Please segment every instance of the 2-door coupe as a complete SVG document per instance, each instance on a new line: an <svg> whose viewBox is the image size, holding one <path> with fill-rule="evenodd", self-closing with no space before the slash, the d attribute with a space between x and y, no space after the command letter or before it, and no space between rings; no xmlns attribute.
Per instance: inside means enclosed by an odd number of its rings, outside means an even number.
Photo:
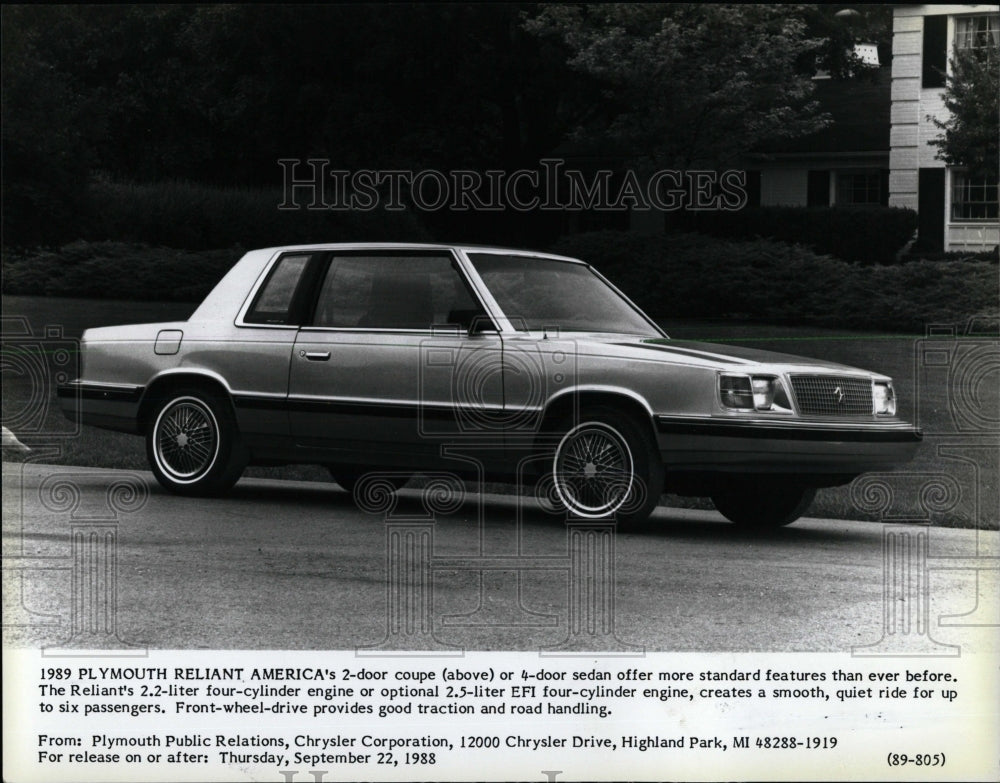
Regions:
<svg viewBox="0 0 1000 783"><path fill-rule="evenodd" d="M757 527L788 524L805 512L817 488L845 484L863 472L909 461L921 438L913 426L898 419L891 378L836 364L755 350L673 340L589 265L576 259L518 250L456 245L336 244L251 250L233 267L187 321L89 329L82 337L82 377L58 389L64 412L91 425L145 436L151 470L164 487L179 494L210 495L230 489L248 464L320 463L349 491L366 471L381 470L401 485L410 473L440 469L534 487L575 517L644 521L664 492L711 497L719 511L734 522Z"/></svg>

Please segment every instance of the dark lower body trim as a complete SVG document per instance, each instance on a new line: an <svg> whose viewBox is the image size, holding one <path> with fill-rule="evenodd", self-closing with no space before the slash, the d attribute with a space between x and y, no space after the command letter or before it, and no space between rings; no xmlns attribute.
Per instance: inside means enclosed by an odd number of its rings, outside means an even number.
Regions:
<svg viewBox="0 0 1000 783"><path fill-rule="evenodd" d="M705 435L713 437L844 442L901 443L919 443L922 439L922 432L911 425L867 426L826 426L811 424L769 424L752 421L691 420L666 416L656 416L656 425L658 433L681 435Z"/></svg>
<svg viewBox="0 0 1000 783"><path fill-rule="evenodd" d="M57 386L57 398L62 399L99 400L100 401L130 403L138 403L142 396L145 387L125 385L92 383L92 382L74 381Z"/></svg>

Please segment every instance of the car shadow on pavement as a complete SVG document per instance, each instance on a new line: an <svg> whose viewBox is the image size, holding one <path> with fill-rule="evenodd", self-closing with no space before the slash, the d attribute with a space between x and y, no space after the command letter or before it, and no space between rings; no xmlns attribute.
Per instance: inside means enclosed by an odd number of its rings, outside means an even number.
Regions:
<svg viewBox="0 0 1000 783"><path fill-rule="evenodd" d="M236 500L266 501L286 504L293 501L297 504L312 506L322 506L350 508L354 506L352 495L333 482L323 482L292 481L264 479L252 479L239 481L224 497Z"/></svg>
<svg viewBox="0 0 1000 783"><path fill-rule="evenodd" d="M233 500L261 502L286 506L291 503L312 508L342 509L346 512L357 512L373 519L389 520L395 517L411 519L431 518L445 529L451 526L469 526L482 514L486 526L492 528L516 523L518 519L525 527L537 530L555 530L565 527L566 515L545 509L533 498L512 495L479 494L471 490L444 513L429 512L420 489L403 489L398 492L385 511L376 512L358 508L352 494L333 482L311 482L264 479L252 479L239 482L225 497ZM768 530L749 530L725 521L715 511L684 509L660 506L642 527L616 530L623 540L646 538L696 542L713 540L754 544L808 544L868 541L875 545L881 537L881 527L874 523L804 518L789 526Z"/></svg>

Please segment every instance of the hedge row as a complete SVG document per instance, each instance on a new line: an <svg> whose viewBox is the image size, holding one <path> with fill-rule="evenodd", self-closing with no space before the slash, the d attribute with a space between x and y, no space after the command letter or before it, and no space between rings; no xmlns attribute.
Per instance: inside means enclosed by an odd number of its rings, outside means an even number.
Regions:
<svg viewBox="0 0 1000 783"><path fill-rule="evenodd" d="M964 321L970 315L992 316L998 314L997 266L985 261L915 261L899 266L866 267L815 253L807 248L769 240L732 241L693 234L659 236L607 231L563 237L551 250L590 261L654 318L737 318L776 323L811 324L843 328L922 332L926 323Z"/></svg>
<svg viewBox="0 0 1000 783"><path fill-rule="evenodd" d="M725 238L769 238L803 245L819 253L866 265L898 263L900 253L912 239L917 227L917 214L913 210L890 207L770 207L743 208L737 212L692 212L670 216L673 228Z"/></svg>
<svg viewBox="0 0 1000 783"><path fill-rule="evenodd" d="M3 293L12 294L193 302L200 301L243 254L240 248L195 252L120 242L95 242L77 241L56 250L24 251L5 251L3 261Z"/></svg>
<svg viewBox="0 0 1000 783"><path fill-rule="evenodd" d="M692 234L657 236L605 231L566 237L551 248L556 252L589 260L655 318L737 318L776 323L813 324L843 328L922 332L926 323L964 322L969 315L996 316L999 310L996 265L986 261L917 261L893 267L864 267L813 253L805 248L769 240L731 241ZM191 252L128 243L79 241L53 251L7 252L4 257L4 293L146 300L199 301L242 254L242 249Z"/></svg>

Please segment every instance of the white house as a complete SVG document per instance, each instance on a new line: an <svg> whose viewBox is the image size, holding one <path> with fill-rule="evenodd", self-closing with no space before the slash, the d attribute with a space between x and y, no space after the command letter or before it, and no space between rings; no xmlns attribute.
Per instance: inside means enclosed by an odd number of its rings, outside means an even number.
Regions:
<svg viewBox="0 0 1000 783"><path fill-rule="evenodd" d="M1000 213L998 209L998 179L996 171L991 177L970 178L961 170L948 167L935 157L937 148L928 144L942 133L928 118L928 114L944 121L948 114L943 104L944 74L949 68L953 48L973 48L1000 43L1000 8L996 5L902 5L894 7L888 204L918 210L921 244L941 247L950 251L987 251L1000 244Z"/></svg>
<svg viewBox="0 0 1000 783"><path fill-rule="evenodd" d="M819 131L803 137L770 141L758 146L746 162L751 193L751 204L767 206L806 206L810 207L888 205L890 160L889 145L890 132L891 76L889 67L881 67L860 78L843 81L822 77L816 78L814 97L823 112L831 117L830 125Z"/></svg>
<svg viewBox="0 0 1000 783"><path fill-rule="evenodd" d="M752 204L800 206L885 205L910 208L918 211L920 245L926 248L953 251L988 251L1000 244L997 176L973 178L935 158L938 148L927 143L943 133L927 116L945 120L948 114L943 101L946 74L954 47L973 48L1000 42L1000 5L919 5L911 4L894 6L892 68L884 66L862 78L843 81L817 78L815 97L833 122L821 132L797 139L775 141L761 146L746 162ZM873 52L861 51L869 63Z"/></svg>

